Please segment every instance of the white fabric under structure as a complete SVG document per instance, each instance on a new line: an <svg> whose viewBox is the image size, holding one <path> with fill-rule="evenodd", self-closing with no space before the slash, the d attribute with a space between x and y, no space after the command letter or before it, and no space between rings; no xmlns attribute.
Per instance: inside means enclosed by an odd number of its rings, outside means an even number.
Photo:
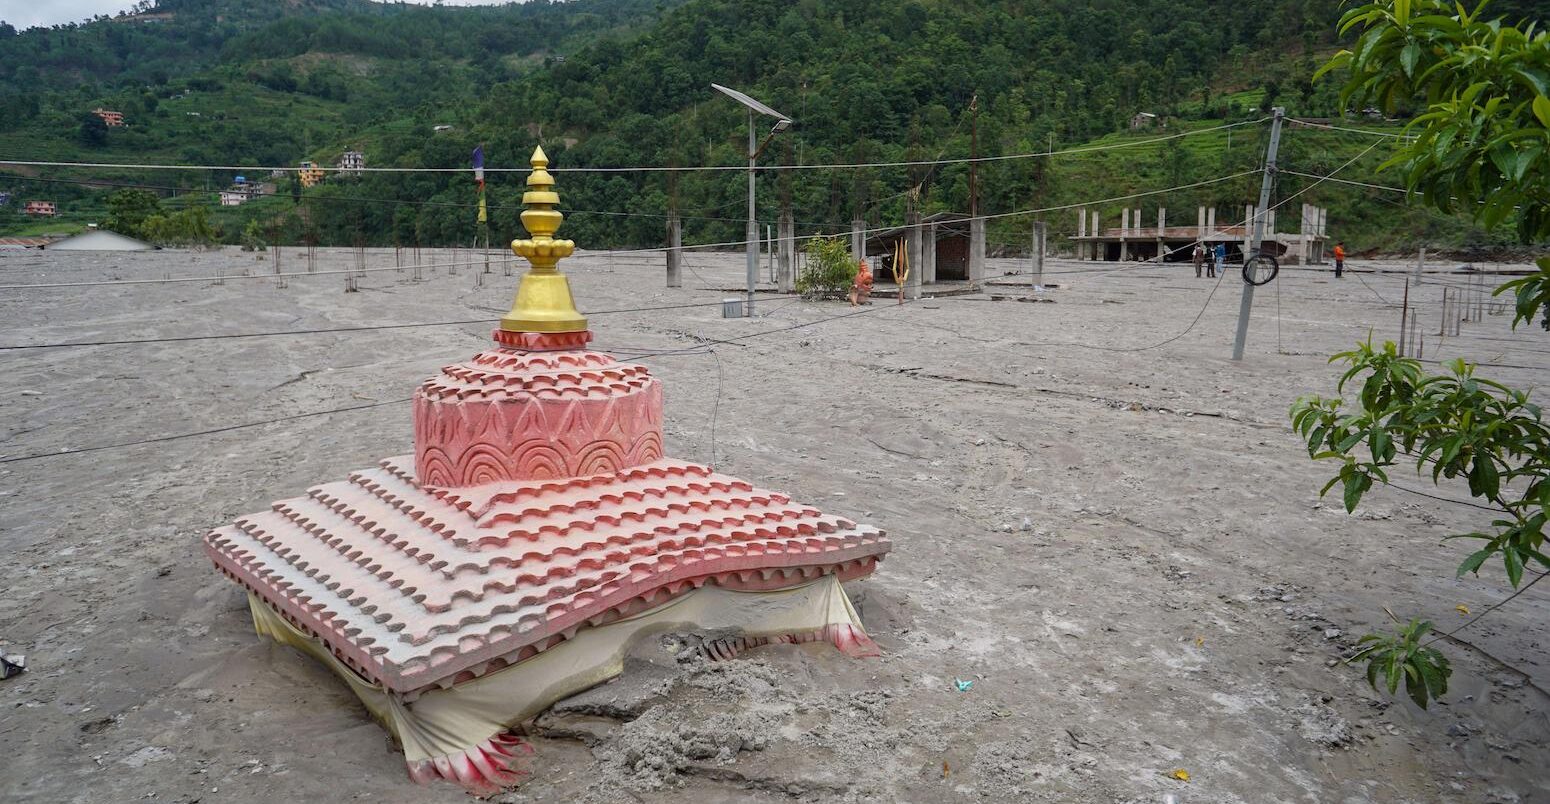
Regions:
<svg viewBox="0 0 1550 804"><path fill-rule="evenodd" d="M410 773L418 782L443 777L476 792L492 792L520 780L514 763L523 744L507 733L557 701L621 674L625 657L639 641L670 631L718 635L724 644L753 645L770 642L827 639L849 653L872 644L838 578L832 574L801 585L773 591L736 591L709 584L632 617L577 632L574 636L522 662L451 687L428 691L409 701L367 681L340 660L317 639L302 633L255 595L248 595L257 633L299 649L328 665L346 683L403 748Z"/></svg>

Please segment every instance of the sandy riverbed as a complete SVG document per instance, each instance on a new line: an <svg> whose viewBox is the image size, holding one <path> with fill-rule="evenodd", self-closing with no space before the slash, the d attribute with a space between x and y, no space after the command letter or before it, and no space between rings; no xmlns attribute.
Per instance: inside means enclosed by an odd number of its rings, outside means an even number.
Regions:
<svg viewBox="0 0 1550 804"><path fill-rule="evenodd" d="M1358 671L1330 662L1390 610L1452 626L1505 594L1500 571L1454 580L1462 549L1438 539L1480 525L1480 510L1379 490L1351 517L1316 493L1331 469L1310 463L1285 421L1293 397L1332 388L1327 356L1367 334L1396 337L1404 266L1336 281L1326 272L1292 269L1257 294L1246 362L1228 360L1241 285L1232 273L1218 285L1186 269L1054 262L1048 304L991 299L1023 288L895 306L881 298L871 313L648 362L667 387L668 450L889 530L896 550L855 593L884 658L854 662L823 646L760 648L728 663L676 665L658 650L592 702L545 716L529 783L505 801L825 800L1155 802L1175 791L1187 802L1472 802L1549 800L1550 683L1549 594L1537 588L1462 635L1481 650L1447 646L1457 672L1449 698L1428 712L1368 690ZM0 798L9 801L467 801L454 787L420 788L348 690L309 659L254 637L241 594L203 559L196 539L209 528L411 447L409 406L399 404L184 439L0 464L0 650L27 655L29 673L0 683ZM408 396L422 378L486 345L487 323L350 333L1 352L4 457L115 444ZM252 332L493 318L507 309L516 278L449 269L442 267L368 273L349 294L340 275L177 283L0 291L0 345ZM740 277L741 255L692 255L685 289L666 290L659 258L587 255L566 262L580 307L592 311L717 301ZM654 352L826 318L846 307L769 297L757 319L723 320L717 307L593 315L599 348ZM0 253L0 285L267 272L274 267L249 253ZM1550 336L1490 313L1443 342L1428 337L1426 358L1462 356L1503 365L1486 372L1525 386L1550 378ZM1442 285L1466 279L1437 273L1409 292L1429 333L1438 331ZM320 251L320 271L354 266L354 252ZM296 250L285 251L284 270L306 270ZM366 264L393 266L393 252L375 250Z"/></svg>

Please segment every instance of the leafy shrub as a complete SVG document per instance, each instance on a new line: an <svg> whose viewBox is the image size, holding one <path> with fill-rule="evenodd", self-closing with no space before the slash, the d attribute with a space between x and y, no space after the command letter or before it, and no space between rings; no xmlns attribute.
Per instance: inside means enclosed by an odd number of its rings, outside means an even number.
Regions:
<svg viewBox="0 0 1550 804"><path fill-rule="evenodd" d="M257 220L251 220L243 230L241 238L241 251L257 251L262 252L267 250L267 243L262 234L261 228Z"/></svg>
<svg viewBox="0 0 1550 804"><path fill-rule="evenodd" d="M804 249L807 257L806 264L795 280L796 289L805 299L847 295L854 281L855 267L851 261L848 246L840 237L829 238L819 237L808 241Z"/></svg>

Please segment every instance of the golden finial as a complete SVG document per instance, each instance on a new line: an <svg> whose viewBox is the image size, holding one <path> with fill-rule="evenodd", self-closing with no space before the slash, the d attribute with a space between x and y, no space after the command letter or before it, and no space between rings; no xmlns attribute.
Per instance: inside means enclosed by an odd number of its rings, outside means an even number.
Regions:
<svg viewBox="0 0 1550 804"><path fill-rule="evenodd" d="M541 147L536 147L530 161L532 169L526 181L528 189L523 196L524 210L520 217L531 238L511 241L512 252L530 261L531 268L522 278L512 309L500 322L500 329L511 332L578 332L587 330L587 320L576 310L566 277L555 269L558 261L572 254L576 245L571 241L552 238L565 218L557 209L560 196L552 189L556 181L547 170L548 160Z"/></svg>

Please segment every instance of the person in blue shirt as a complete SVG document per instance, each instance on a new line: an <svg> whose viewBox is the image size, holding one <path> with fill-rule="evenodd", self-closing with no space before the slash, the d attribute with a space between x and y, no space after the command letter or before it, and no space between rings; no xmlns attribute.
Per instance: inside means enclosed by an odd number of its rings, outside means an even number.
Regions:
<svg viewBox="0 0 1550 804"><path fill-rule="evenodd" d="M1226 251L1225 244L1219 242L1214 249L1214 268L1210 275L1214 277L1219 272L1225 272Z"/></svg>

